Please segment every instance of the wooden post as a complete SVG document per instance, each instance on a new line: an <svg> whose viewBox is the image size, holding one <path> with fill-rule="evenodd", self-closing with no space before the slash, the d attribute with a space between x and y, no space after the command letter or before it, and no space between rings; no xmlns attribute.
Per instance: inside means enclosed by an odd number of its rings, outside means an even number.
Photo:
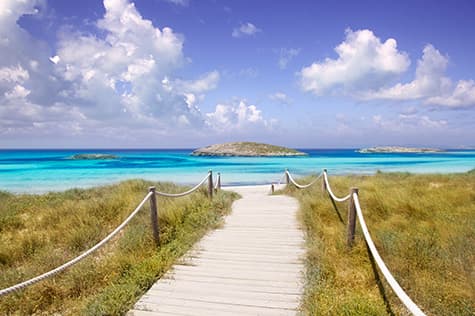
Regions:
<svg viewBox="0 0 475 316"><path fill-rule="evenodd" d="M160 246L159 226L158 221L158 214L156 196L155 192L156 188L154 186L150 186L152 187L149 187L149 192L153 192L153 193L150 197L151 222L153 237L157 247Z"/></svg>
<svg viewBox="0 0 475 316"><path fill-rule="evenodd" d="M218 171L217 184L217 189L220 190L221 188L221 175Z"/></svg>
<svg viewBox="0 0 475 316"><path fill-rule="evenodd" d="M208 186L208 194L210 199L212 199L213 195L213 191L214 189L213 184L213 180L212 171L210 170L209 169Z"/></svg>
<svg viewBox="0 0 475 316"><path fill-rule="evenodd" d="M325 183L325 178L327 171L327 169L323 169L322 182L322 191L325 192L327 191L326 182Z"/></svg>
<svg viewBox="0 0 475 316"><path fill-rule="evenodd" d="M274 194L275 190L274 184L271 184L271 194Z"/></svg>
<svg viewBox="0 0 475 316"><path fill-rule="evenodd" d="M351 247L353 243L355 235L356 215L356 210L354 202L353 195L354 193L358 194L359 190L358 188L351 188L350 193L349 205L348 209L347 240L347 244L350 248Z"/></svg>
<svg viewBox="0 0 475 316"><path fill-rule="evenodd" d="M288 173L288 169L285 169L285 179L287 186L290 182L290 178Z"/></svg>

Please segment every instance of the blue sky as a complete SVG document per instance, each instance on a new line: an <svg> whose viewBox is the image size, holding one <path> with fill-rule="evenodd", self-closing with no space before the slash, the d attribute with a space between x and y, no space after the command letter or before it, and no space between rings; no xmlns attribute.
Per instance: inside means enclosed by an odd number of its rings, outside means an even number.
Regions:
<svg viewBox="0 0 475 316"><path fill-rule="evenodd" d="M71 1L49 0L23 1L3 0L0 5L0 148L33 147L150 147L154 148L193 147L224 141L252 140L303 148L357 147L375 145L400 145L454 147L475 145L475 62L472 55L475 50L475 4L470 1L261 1L177 0L139 0Z"/></svg>

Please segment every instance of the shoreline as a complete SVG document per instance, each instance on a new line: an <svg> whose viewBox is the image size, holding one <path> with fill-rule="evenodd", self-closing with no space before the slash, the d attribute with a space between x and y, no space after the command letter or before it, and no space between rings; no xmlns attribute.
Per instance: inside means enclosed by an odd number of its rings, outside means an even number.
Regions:
<svg viewBox="0 0 475 316"><path fill-rule="evenodd" d="M222 175L223 185L247 185L275 183L281 178L286 168L298 177L319 173L326 167L331 174L346 175L352 174L369 175L379 171L386 172L435 173L462 173L475 168L475 151L471 150L430 154L360 154L345 149L308 151L310 155L303 157L196 157L189 155L190 151L176 150L151 150L143 151L133 149L110 152L121 158L110 160L79 160L63 159L79 152L91 153L91 150L67 150L35 151L27 150L10 152L0 151L0 190L16 193L33 193L60 192L74 188L88 188L112 184L131 179L141 179L153 181L170 182L185 185L194 185L211 169L215 177L219 171Z"/></svg>

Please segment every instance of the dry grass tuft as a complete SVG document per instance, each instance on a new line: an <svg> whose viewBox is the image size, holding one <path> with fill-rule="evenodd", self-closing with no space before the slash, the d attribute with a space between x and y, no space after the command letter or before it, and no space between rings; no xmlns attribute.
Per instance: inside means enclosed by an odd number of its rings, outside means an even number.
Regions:
<svg viewBox="0 0 475 316"><path fill-rule="evenodd" d="M237 196L222 191L210 202L204 189L179 199L158 198L162 247L156 249L151 235L149 203L145 204L143 208L127 227L105 247L70 269L50 279L32 286L20 292L11 294L0 299L0 315L16 314L21 315L58 313L62 315L112 315L123 314L130 309L136 300L157 279L209 229L219 225L223 215L229 211L231 203ZM130 180L119 184L91 189L74 189L59 193L50 193L42 195L16 195L0 192L0 289L4 288L43 273L60 265L83 252L103 238L126 218L147 193L149 186L156 185L158 190L168 192L180 192L185 189L169 183L156 184L140 180Z"/></svg>
<svg viewBox="0 0 475 316"><path fill-rule="evenodd" d="M376 246L392 273L411 298L429 315L475 315L475 172L465 174L451 175L413 175L406 173L379 173L373 176L358 176L330 177L330 183L337 196L347 195L351 186L359 186L361 206L369 229ZM307 284L303 307L306 315L404 315L408 313L385 282L377 282L383 276L373 268L363 237L358 225L355 245L350 250L346 245L346 231L347 203L337 203L335 209L326 193L322 192L319 186L301 192L293 188L286 191L298 198L301 204L300 216L306 230L308 247L307 268Z"/></svg>

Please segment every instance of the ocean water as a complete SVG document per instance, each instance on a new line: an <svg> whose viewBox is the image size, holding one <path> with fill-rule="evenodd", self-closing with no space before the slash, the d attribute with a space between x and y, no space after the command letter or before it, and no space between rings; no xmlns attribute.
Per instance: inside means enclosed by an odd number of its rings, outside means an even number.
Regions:
<svg viewBox="0 0 475 316"><path fill-rule="evenodd" d="M475 168L475 150L451 150L441 153L407 154L361 154L352 149L301 149L309 154L307 157L198 157L190 156L192 149L168 150L135 149L99 150L69 149L67 150L0 150L0 190L18 193L28 192L35 193L64 190L75 187L83 188L114 183L122 180L138 178L157 181L170 181L182 184L193 184L199 182L210 169L221 173L223 185L235 185L260 184L278 182L286 168L298 176L320 173L323 168L328 169L329 174L370 174L378 171L405 171L415 173L438 173L465 172ZM105 160L73 160L68 158L77 153L100 153L117 155L119 159Z"/></svg>

